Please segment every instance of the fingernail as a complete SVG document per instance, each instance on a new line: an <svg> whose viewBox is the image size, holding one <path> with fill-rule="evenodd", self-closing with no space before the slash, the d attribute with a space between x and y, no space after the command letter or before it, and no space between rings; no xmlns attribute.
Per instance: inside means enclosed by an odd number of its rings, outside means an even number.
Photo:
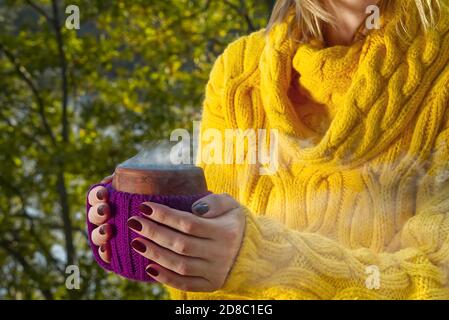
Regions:
<svg viewBox="0 0 449 320"><path fill-rule="evenodd" d="M209 208L208 204L203 202L199 202L192 207L192 211L195 213L202 215L208 212L209 210Z"/></svg>
<svg viewBox="0 0 449 320"><path fill-rule="evenodd" d="M152 214L153 210L151 207L143 203L141 204L140 204L139 208L142 213L148 216Z"/></svg>
<svg viewBox="0 0 449 320"><path fill-rule="evenodd" d="M137 220L132 218L127 221L127 223L128 227L132 229L137 231L141 231L143 228L142 224Z"/></svg>
<svg viewBox="0 0 449 320"><path fill-rule="evenodd" d="M99 230L99 232L101 235L105 235L106 233L106 231L107 225L102 225Z"/></svg>
<svg viewBox="0 0 449 320"><path fill-rule="evenodd" d="M98 191L97 191L96 195L99 200L103 200L104 198L104 190L100 190Z"/></svg>
<svg viewBox="0 0 449 320"><path fill-rule="evenodd" d="M103 205L99 207L97 211L97 213L101 216L105 215L104 214L104 208L105 206Z"/></svg>
<svg viewBox="0 0 449 320"><path fill-rule="evenodd" d="M151 267L147 267L146 270L146 272L153 276L158 276L158 274L159 274L157 270Z"/></svg>
<svg viewBox="0 0 449 320"><path fill-rule="evenodd" d="M138 240L133 240L131 244L134 249L142 253L146 251L146 247L145 244L144 244Z"/></svg>
<svg viewBox="0 0 449 320"><path fill-rule="evenodd" d="M105 246L104 244L100 246L100 250L101 252L105 252L106 250L106 244Z"/></svg>

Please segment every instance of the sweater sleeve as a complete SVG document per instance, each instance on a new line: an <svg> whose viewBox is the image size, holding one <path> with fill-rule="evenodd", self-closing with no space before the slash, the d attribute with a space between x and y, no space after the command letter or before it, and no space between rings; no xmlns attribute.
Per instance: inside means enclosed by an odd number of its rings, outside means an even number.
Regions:
<svg viewBox="0 0 449 320"><path fill-rule="evenodd" d="M241 248L221 292L229 295L255 299L438 299L449 299L448 275L449 265L449 129L445 129L440 134L436 142L435 151L426 178L436 181L432 186L432 196L417 207L414 216L407 221L399 233L399 246L395 252L377 253L365 248L353 250L346 248L335 241L318 234L306 233L290 229L273 219L263 216L258 216L245 209L246 219L246 228ZM428 183L425 188L430 189Z"/></svg>
<svg viewBox="0 0 449 320"><path fill-rule="evenodd" d="M448 298L447 277L449 261L449 202L447 196L449 189L445 188L446 195L440 195L408 221L401 236L402 247L399 251L392 253L374 253L367 249L350 250L321 235L290 230L272 219L264 217L257 217L246 210L247 223L243 243L233 267L223 288L223 293L254 299L355 299L405 299Z"/></svg>

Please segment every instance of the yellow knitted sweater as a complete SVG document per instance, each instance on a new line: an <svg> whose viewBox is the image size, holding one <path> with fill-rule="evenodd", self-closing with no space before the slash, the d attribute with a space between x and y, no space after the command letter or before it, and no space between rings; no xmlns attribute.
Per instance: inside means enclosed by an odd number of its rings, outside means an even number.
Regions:
<svg viewBox="0 0 449 320"><path fill-rule="evenodd" d="M388 12L382 14L382 28L369 32L366 38L348 46L321 47L318 41L300 44L287 37L287 21L276 26L267 39L262 30L243 37L231 44L215 62L207 87L203 110L202 129L279 129L279 168L273 175L260 175L259 164L219 164L199 162L204 168L209 189L217 193L228 192L245 207L246 225L242 246L223 288L214 292L185 292L167 287L173 299L449 299L449 2L442 0L442 17L437 28L424 33L413 0L394 1ZM316 121L304 121L300 111L303 105L295 102L299 88L308 93L314 102L326 107L310 111ZM398 33L397 27L402 16L408 35ZM324 132L314 127L314 123L329 123Z"/></svg>

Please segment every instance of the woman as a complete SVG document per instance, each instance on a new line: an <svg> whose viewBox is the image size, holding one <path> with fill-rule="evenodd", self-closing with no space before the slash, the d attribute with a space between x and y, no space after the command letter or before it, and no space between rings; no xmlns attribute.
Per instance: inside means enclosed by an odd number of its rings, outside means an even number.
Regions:
<svg viewBox="0 0 449 320"><path fill-rule="evenodd" d="M448 298L449 241L449 4L447 0L362 1L356 0L315 1L311 0L278 0L268 28L243 37L231 44L215 62L207 87L203 110L202 129L278 129L278 170L270 175L259 175L260 164L222 164L199 160L205 172L208 185L215 194L202 199L192 207L196 215L190 215L153 203L142 204L142 210L148 218L131 218L127 225L142 235L131 244L137 252L159 263L147 267L148 274L167 286L172 298L197 299L429 299ZM104 260L109 260L111 254L107 242L112 234L106 222L92 233ZM380 28L368 28L366 8L375 4L380 10ZM103 202L108 197L104 189L100 189L96 199Z"/></svg>

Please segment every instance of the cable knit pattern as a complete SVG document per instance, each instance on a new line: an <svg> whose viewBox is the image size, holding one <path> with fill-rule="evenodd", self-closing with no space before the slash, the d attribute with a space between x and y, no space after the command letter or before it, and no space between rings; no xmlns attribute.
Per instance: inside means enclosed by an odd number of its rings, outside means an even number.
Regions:
<svg viewBox="0 0 449 320"><path fill-rule="evenodd" d="M412 0L393 1L390 10L382 15L382 28L368 32L367 37L349 46L324 47L317 41L300 44L287 37L288 20L276 26L268 38L261 30L234 41L215 62L207 87L203 110L202 129L279 129L279 170L271 176L259 176L259 165L241 164L232 165L198 162L204 169L208 185L213 192L226 192L237 198L244 207L247 221L243 242L234 265L223 287L215 292L185 292L167 287L174 299L449 299L448 278L449 268L449 2L442 0L442 17L436 28L425 33L421 27L417 10ZM328 108L328 115L318 111L313 115L324 120L330 116L328 129L321 134L301 118L301 104L295 103L298 86L308 93L311 100ZM380 288L371 288L365 283L373 266L380 272ZM409 34L397 33L401 17Z"/></svg>
<svg viewBox="0 0 449 320"><path fill-rule="evenodd" d="M109 241L111 248L111 262L107 263L101 259L98 251L98 247L93 244L91 236L92 232L97 226L86 220L89 237L89 243L96 261L105 270L110 271L132 280L136 280L146 282L155 282L155 280L146 274L145 269L152 261L144 257L131 248L131 243L133 239L139 237L138 233L131 230L127 225L127 220L133 216L143 216L139 209L141 203L149 201L166 205L179 210L191 212L191 205L195 202L209 193L189 196L180 195L176 196L156 195L142 195L123 192L118 191L113 188L111 183L106 184L94 184L89 190L86 197L86 213L91 207L87 199L89 192L97 186L104 186L108 191L109 196L108 201L111 211L111 218L106 222L112 226L114 231L114 235Z"/></svg>

